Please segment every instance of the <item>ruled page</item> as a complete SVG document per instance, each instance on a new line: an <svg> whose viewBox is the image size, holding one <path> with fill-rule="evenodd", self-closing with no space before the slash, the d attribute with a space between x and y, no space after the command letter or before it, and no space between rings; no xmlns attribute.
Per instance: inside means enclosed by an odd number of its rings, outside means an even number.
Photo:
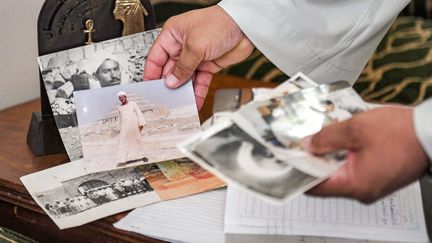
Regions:
<svg viewBox="0 0 432 243"><path fill-rule="evenodd" d="M232 186L228 187L225 223L225 232L237 234L289 235L316 236L348 238L352 239L409 242L428 242L422 205L420 187L417 182L371 205L365 205L353 200L330 198L316 198L303 195L283 205L276 206L263 201Z"/></svg>
<svg viewBox="0 0 432 243"><path fill-rule="evenodd" d="M224 188L173 200L162 202L133 210L125 218L114 224L115 227L124 230L131 231L155 238L173 242L184 242L199 243L203 242L214 243L224 243L223 221L224 217L226 188Z"/></svg>

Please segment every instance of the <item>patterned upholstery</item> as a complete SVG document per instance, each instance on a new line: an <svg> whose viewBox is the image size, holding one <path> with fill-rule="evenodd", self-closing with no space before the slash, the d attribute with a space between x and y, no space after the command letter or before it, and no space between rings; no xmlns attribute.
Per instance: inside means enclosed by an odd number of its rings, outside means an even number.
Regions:
<svg viewBox="0 0 432 243"><path fill-rule="evenodd" d="M413 17L399 17L393 25L369 61L358 81L356 82L355 87L366 101L393 102L407 104L416 104L428 97L432 97L432 21Z"/></svg>

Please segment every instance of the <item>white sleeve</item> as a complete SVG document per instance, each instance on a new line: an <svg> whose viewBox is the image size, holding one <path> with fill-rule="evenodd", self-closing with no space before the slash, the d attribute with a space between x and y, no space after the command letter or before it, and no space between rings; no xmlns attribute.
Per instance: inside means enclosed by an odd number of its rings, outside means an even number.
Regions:
<svg viewBox="0 0 432 243"><path fill-rule="evenodd" d="M421 104L414 109L414 115L413 115L416 134L424 150L431 161L432 161L432 98L431 98ZM430 169L432 173L432 163Z"/></svg>
<svg viewBox="0 0 432 243"><path fill-rule="evenodd" d="M339 80L346 80L352 83L357 79L368 60L400 11L411 1L407 0L394 0L390 1L376 0L244 0L222 0L219 4L234 20L254 45L280 69L290 76L300 71L304 73L319 83L326 83Z"/></svg>

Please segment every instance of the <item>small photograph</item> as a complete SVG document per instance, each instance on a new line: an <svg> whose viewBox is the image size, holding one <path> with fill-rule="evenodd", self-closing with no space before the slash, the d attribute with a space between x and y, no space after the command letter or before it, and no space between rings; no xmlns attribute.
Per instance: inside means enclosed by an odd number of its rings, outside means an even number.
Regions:
<svg viewBox="0 0 432 243"><path fill-rule="evenodd" d="M233 120L238 124L244 124L248 123L252 126L251 129L255 131L263 140L276 146L284 147L277 139L270 127L271 122L280 116L282 116L284 113L281 106L282 105L281 101L282 101L281 97L275 97L267 100L257 102L255 101L248 104L244 106L233 116Z"/></svg>
<svg viewBox="0 0 432 243"><path fill-rule="evenodd" d="M320 97L320 99L323 103L326 100L330 100L334 106L334 111L332 115L334 117L338 117L338 120L341 121L348 119L353 115L357 113L366 111L370 108L368 106L358 94L356 91L351 88L343 89L334 91L325 96Z"/></svg>
<svg viewBox="0 0 432 243"><path fill-rule="evenodd" d="M110 215L141 206L157 202L161 200L150 185L144 175L144 167L127 168L105 172L86 174L83 165L83 160L78 160L26 176L21 178L24 185L38 204L51 218L58 226L61 229L78 226Z"/></svg>
<svg viewBox="0 0 432 243"><path fill-rule="evenodd" d="M226 186L221 180L188 159L179 159L164 162L124 168L110 171L93 173L89 174L85 172L83 160L75 161L22 177L21 180L36 202L50 217L60 229L78 226L113 214L165 200L186 196Z"/></svg>
<svg viewBox="0 0 432 243"><path fill-rule="evenodd" d="M299 72L289 79L291 82L295 84L301 89L313 88L318 86L318 83L317 83L311 79L301 72ZM281 88L283 86L279 86L275 89Z"/></svg>
<svg viewBox="0 0 432 243"><path fill-rule="evenodd" d="M142 164L164 161L184 157L176 147L178 143L200 131L200 124L191 81L176 90L167 88L162 80L156 80L109 87L101 89L87 90L75 92L76 109L86 169L89 173Z"/></svg>
<svg viewBox="0 0 432 243"><path fill-rule="evenodd" d="M288 80L284 82L278 86L274 89L273 90L274 93L284 93L282 92L292 93L296 92L300 90L317 87L319 84L312 80L301 72L299 72L293 76Z"/></svg>
<svg viewBox="0 0 432 243"><path fill-rule="evenodd" d="M74 91L102 88L111 86L138 82L142 80L144 67L147 55L154 41L158 35L161 29L157 29L124 37L109 40L102 42L45 55L38 58L40 69L45 86L57 126L70 159L75 160L83 157L79 133L77 128L78 124L75 107Z"/></svg>
<svg viewBox="0 0 432 243"><path fill-rule="evenodd" d="M367 106L355 91L350 87L336 83L336 87L329 85L323 85L313 88L308 88L286 96L276 97L261 101L255 101L243 107L239 110L238 114L233 116L233 119L243 130L248 122L252 128L247 131L249 132L253 130L257 132L263 140L274 146L279 147L293 149L300 149L300 142L305 137L317 133L324 126L349 119L357 112L363 111L367 110Z"/></svg>
<svg viewBox="0 0 432 243"><path fill-rule="evenodd" d="M318 85L317 83L310 79L305 75L303 73L299 72L289 79L280 84L280 85L273 89L269 88L256 88L252 89L253 93L253 101L263 101L288 95L304 89L317 87Z"/></svg>
<svg viewBox="0 0 432 243"><path fill-rule="evenodd" d="M319 179L305 173L293 167L289 162L278 159L273 153L243 130L234 123L228 123L219 127L215 127L205 132L206 134L194 141L186 142L181 146L183 151L190 155L204 166L227 180L249 190L268 198L279 201L284 201L293 196L303 192L315 185Z"/></svg>
<svg viewBox="0 0 432 243"><path fill-rule="evenodd" d="M141 168L137 167L135 168L128 168L121 170L114 170L107 172L96 173L60 182L65 190L61 190L57 193L42 192L36 195L44 204L45 207L53 217L60 218L77 214L95 207L131 196L139 194L154 191L143 174ZM64 197L60 196L64 192Z"/></svg>
<svg viewBox="0 0 432 243"><path fill-rule="evenodd" d="M276 114L272 113L271 118L266 120L277 139L284 147L294 149L299 148L300 143L303 138L314 134L321 130L323 127L336 122L340 122L349 119L354 114L368 109L367 105L355 91L349 86L344 86L340 83L326 85L321 85L316 88L303 90L292 95L282 98L281 112Z"/></svg>
<svg viewBox="0 0 432 243"><path fill-rule="evenodd" d="M225 186L224 182L214 175L201 167L187 158L183 158L161 162L153 164L143 165L149 168L145 170L144 174L151 186L162 200L168 200L202 192Z"/></svg>

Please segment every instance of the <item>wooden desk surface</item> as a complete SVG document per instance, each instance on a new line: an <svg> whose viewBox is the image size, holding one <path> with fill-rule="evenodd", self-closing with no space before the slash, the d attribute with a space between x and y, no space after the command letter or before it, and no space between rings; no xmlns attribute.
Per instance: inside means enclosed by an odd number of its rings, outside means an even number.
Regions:
<svg viewBox="0 0 432 243"><path fill-rule="evenodd" d="M19 179L22 176L68 162L67 154L61 154L38 157L34 156L26 144L26 137L32 112L40 111L40 104L38 99L30 102L7 109L0 112L0 216L0 226L7 227L41 241L54 241L71 242L75 241L88 242L96 241L101 242L125 241L132 242L138 241L143 242L161 242L151 238L116 229L111 225L126 215L126 213L122 213L93 222L80 227L63 230L59 230L44 212L33 200ZM215 75L203 108L200 112L200 117L202 121L211 116L214 96L216 89L231 88L274 87L275 85L231 76Z"/></svg>

